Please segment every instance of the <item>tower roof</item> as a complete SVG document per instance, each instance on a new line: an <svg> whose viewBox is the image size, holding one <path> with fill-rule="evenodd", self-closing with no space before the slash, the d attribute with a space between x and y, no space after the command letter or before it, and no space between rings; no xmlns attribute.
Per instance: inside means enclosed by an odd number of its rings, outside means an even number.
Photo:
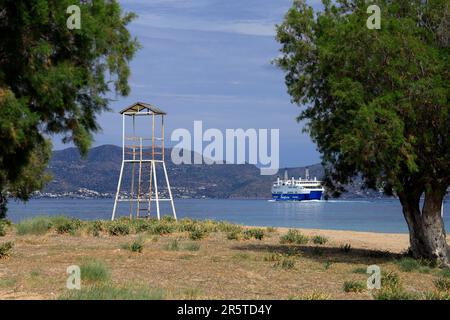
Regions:
<svg viewBox="0 0 450 320"><path fill-rule="evenodd" d="M143 112L147 112L152 113L156 115L166 115L166 112L165 112L158 108L148 103L138 102L136 102L130 106L120 111L120 115L125 113L130 116L137 113Z"/></svg>

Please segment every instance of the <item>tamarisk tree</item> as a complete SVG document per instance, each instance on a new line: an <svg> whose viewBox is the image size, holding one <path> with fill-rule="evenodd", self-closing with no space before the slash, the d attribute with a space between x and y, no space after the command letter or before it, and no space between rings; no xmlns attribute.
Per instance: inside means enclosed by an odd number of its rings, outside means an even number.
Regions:
<svg viewBox="0 0 450 320"><path fill-rule="evenodd" d="M107 93L112 91L119 95L128 95L129 62L133 57L139 45L126 28L135 16L131 13L124 13L116 0L77 1L69 0L0 0L0 218L5 216L7 195L26 200L31 192L41 188L48 179L45 170L51 151L50 136L54 134L62 135L64 142L72 142L78 147L82 154L86 154L92 141L92 134L100 129L95 118L99 113L108 109ZM69 28L75 19L79 19L76 28ZM70 12L68 7L80 9ZM71 12L79 16L70 16Z"/></svg>
<svg viewBox="0 0 450 320"><path fill-rule="evenodd" d="M450 25L450 2L446 0L384 0L367 2L363 0L323 0L323 10L316 12L302 0L296 0L277 29L277 39L281 45L282 54L275 62L286 72L285 81L293 102L304 107L297 120L306 122L305 129L317 145L325 170L325 184L336 196L344 190L343 185L349 183L356 177L362 177L367 188L383 188L386 193L398 195L410 235L410 250L415 257L431 259L445 266L450 265L446 234L440 208L450 183L450 50L449 45ZM367 19L373 19L367 9L374 4L380 8L380 28L368 29Z"/></svg>

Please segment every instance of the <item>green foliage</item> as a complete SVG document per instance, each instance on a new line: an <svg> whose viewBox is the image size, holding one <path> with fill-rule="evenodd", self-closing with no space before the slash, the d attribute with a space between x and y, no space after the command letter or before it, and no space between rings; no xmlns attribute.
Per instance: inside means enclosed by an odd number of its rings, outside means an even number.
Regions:
<svg viewBox="0 0 450 320"><path fill-rule="evenodd" d="M396 262L399 267L401 271L408 272L417 271L415 272L427 273L431 272L430 263L425 260L419 260L409 257L404 257Z"/></svg>
<svg viewBox="0 0 450 320"><path fill-rule="evenodd" d="M144 240L141 238L139 238L130 243L126 243L122 245L122 248L128 250L132 251L130 252L142 253L144 246Z"/></svg>
<svg viewBox="0 0 450 320"><path fill-rule="evenodd" d="M304 131L308 132L318 147L325 170L324 179L328 192L337 197L344 190L343 186L358 178L363 178L364 187L375 189L381 188L388 194L396 193L404 206L404 213L415 218L406 221L424 228L426 234L414 233L419 247L414 246L415 254L435 258L448 263L448 257L437 254L421 237L433 238L444 229L438 215L442 198L450 184L450 102L450 44L448 36L448 15L450 4L448 0L423 1L418 0L406 1L376 0L375 4L382 8L382 28L377 30L370 30L366 27L368 2L359 0L323 1L325 9L315 13L313 8L303 0L295 0L285 17L283 23L277 27L277 39L281 45L281 57L275 61L285 73L285 82L293 102L304 107L297 120L305 124ZM422 193L431 205L422 207L433 215L433 226L427 228L419 208ZM445 246L445 240L441 233L437 240Z"/></svg>
<svg viewBox="0 0 450 320"><path fill-rule="evenodd" d="M19 235L25 235L29 234L34 235L42 235L46 233L51 229L52 225L52 221L50 217L44 216L40 216L42 217L38 217L21 221L20 223L16 225L17 233Z"/></svg>
<svg viewBox="0 0 450 320"><path fill-rule="evenodd" d="M322 245L327 243L328 242L328 238L324 236L316 235L317 236L313 236L312 239L311 239L314 244L317 244Z"/></svg>
<svg viewBox="0 0 450 320"><path fill-rule="evenodd" d="M450 289L450 280L449 278L441 277L439 278L434 280L434 284L437 290L444 291L449 291Z"/></svg>
<svg viewBox="0 0 450 320"><path fill-rule="evenodd" d="M88 223L88 227L87 229L88 233L94 236L94 237L98 237L100 234L104 229L102 221L96 220L97 221L92 221Z"/></svg>
<svg viewBox="0 0 450 320"><path fill-rule="evenodd" d="M150 228L149 231L150 234L155 234L160 235L169 234L175 232L177 228L175 223L171 222L158 221L154 223L153 223Z"/></svg>
<svg viewBox="0 0 450 320"><path fill-rule="evenodd" d="M58 217L54 217L50 220L52 221L52 225L59 234L64 234L68 233L73 235L76 231L80 229L82 225L82 222L78 219L69 218L62 216L56 216Z"/></svg>
<svg viewBox="0 0 450 320"><path fill-rule="evenodd" d="M244 230L243 234L245 239L249 239L254 238L257 240L262 240L265 234L263 229L257 228L251 228L253 229L248 229Z"/></svg>
<svg viewBox="0 0 450 320"><path fill-rule="evenodd" d="M228 240L239 240L242 234L240 231L231 231L227 233L226 236Z"/></svg>
<svg viewBox="0 0 450 320"><path fill-rule="evenodd" d="M366 284L362 282L358 281L353 281L349 280L351 281L345 281L343 285L343 288L344 292L363 292L366 288Z"/></svg>
<svg viewBox="0 0 450 320"><path fill-rule="evenodd" d="M120 95L127 95L129 91L128 80L130 73L128 65L140 45L131 36L126 26L136 17L131 13L123 13L118 2L102 0L81 4L82 27L78 30L68 30L66 23L68 16L65 10L75 2L68 0L51 1L43 0L2 1L2 13L0 51L2 55L0 62L0 146L2 153L0 161L0 217L5 215L6 209L5 192L19 199L27 200L30 193L42 187L48 177L45 172L51 149L50 144L45 138L50 134L59 134L63 136L63 142L73 142L85 155L92 141L92 134L100 129L95 118L101 112L107 110L109 92L113 91Z"/></svg>
<svg viewBox="0 0 450 320"><path fill-rule="evenodd" d="M394 272L382 272L381 285L383 290L396 290L401 289L401 284L400 279L398 274Z"/></svg>
<svg viewBox="0 0 450 320"><path fill-rule="evenodd" d="M0 244L0 259L6 258L7 257L11 255L13 247L14 247L14 242L10 242L12 241L8 242L7 242Z"/></svg>
<svg viewBox="0 0 450 320"><path fill-rule="evenodd" d="M60 300L159 300L164 299L166 293L162 290L158 290L145 287L136 286L122 287L117 287L110 284L103 285L97 285L84 287L80 290L72 290L68 291L59 297Z"/></svg>
<svg viewBox="0 0 450 320"><path fill-rule="evenodd" d="M280 237L280 243L285 244L285 243L294 244L304 244L308 243L309 239L307 236L303 235L300 231L293 229L289 229L287 233L284 235Z"/></svg>
<svg viewBox="0 0 450 320"><path fill-rule="evenodd" d="M113 221L108 227L108 231L111 236L121 236L128 235L130 232L130 225L126 221L116 220L117 221Z"/></svg>
<svg viewBox="0 0 450 320"><path fill-rule="evenodd" d="M189 232L189 238L192 240L200 240L204 238L207 234L207 232L204 228L198 227L195 228L195 229Z"/></svg>
<svg viewBox="0 0 450 320"><path fill-rule="evenodd" d="M81 277L82 281L93 282L104 282L110 280L111 272L107 266L103 262L96 260L90 260L84 262L80 265Z"/></svg>

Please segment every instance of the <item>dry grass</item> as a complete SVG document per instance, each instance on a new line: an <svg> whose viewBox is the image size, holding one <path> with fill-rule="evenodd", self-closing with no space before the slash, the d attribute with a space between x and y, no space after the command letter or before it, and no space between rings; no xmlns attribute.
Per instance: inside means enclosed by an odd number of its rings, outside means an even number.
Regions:
<svg viewBox="0 0 450 320"><path fill-rule="evenodd" d="M387 235L338 231L300 230L307 237L318 235L328 238L327 242L319 247L314 243L302 244L280 243L280 238L287 234L287 230L280 228L259 240L242 237L228 241L230 231L244 234L246 228L210 222L203 223L188 221L177 223L166 221L161 224L130 223L129 234L112 236L107 222L96 227L95 237L91 227L82 227L75 233L59 233L54 228L44 234L18 234L13 229L0 239L2 243L11 241L15 243L13 254L1 260L0 269L0 299L113 298L125 298L129 295L140 298L195 299L286 299L292 298L313 299L374 299L367 289L346 292L342 289L345 283L366 282L368 275L354 270L376 264L385 272L395 272L399 277L406 292L422 293L435 291L434 284L441 274L438 269L430 267L430 272L424 273L415 269L403 272L398 262L407 245L407 235ZM87 282L82 293L68 293L65 288L67 276L66 270L69 265L79 265L93 260L108 267L108 276L102 287L93 289ZM143 243L142 253L137 254L125 248L123 243L133 243L137 240ZM189 233L200 228L205 232L203 238L192 241ZM345 243L351 245L351 251L340 250ZM115 231L123 228L114 224ZM427 293L426 298L435 297ZM395 240L394 244L385 240Z"/></svg>

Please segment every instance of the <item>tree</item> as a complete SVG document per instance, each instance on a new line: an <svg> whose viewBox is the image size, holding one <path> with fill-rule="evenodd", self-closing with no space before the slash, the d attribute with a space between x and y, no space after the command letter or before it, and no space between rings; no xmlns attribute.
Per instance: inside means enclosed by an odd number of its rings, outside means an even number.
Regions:
<svg viewBox="0 0 450 320"><path fill-rule="evenodd" d="M98 114L109 109L107 95L110 90L121 96L129 93L128 78L130 74L129 63L139 46L137 40L132 38L126 27L136 15L129 13L123 14L119 4L114 0L79 1L67 0L0 0L0 218L6 214L7 195L26 200L31 192L42 187L48 178L44 172L50 153L49 137L54 134L63 135L63 142L73 142L84 156L87 152L92 141L92 134L100 129L95 118ZM69 30L67 20L72 17L67 13L68 7L78 3L81 24L79 29Z"/></svg>
<svg viewBox="0 0 450 320"><path fill-rule="evenodd" d="M410 233L410 250L414 256L434 260L445 266L450 265L446 234L441 213L441 205L450 181L450 108L449 104L450 88L450 58L449 39L450 3L446 0L382 0L368 3L362 0L338 0L334 5L328 0L323 0L324 10L315 14L313 9L302 0L296 0L281 25L277 27L277 39L281 44L282 56L275 61L285 72L286 85L294 103L305 106L297 119L306 121L305 131L309 132L321 155L326 174L325 181L328 188L336 195L344 190L343 186L358 176L362 177L367 188L383 188L387 194L397 193ZM381 10L381 29L369 30L365 24L370 15L367 11L368 4L377 4Z"/></svg>

